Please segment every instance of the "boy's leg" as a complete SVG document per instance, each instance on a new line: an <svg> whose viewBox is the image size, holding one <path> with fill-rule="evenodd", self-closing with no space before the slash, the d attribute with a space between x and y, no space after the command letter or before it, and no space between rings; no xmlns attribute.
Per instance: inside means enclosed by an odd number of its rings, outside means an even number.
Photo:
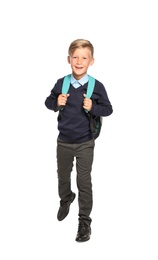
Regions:
<svg viewBox="0 0 158 260"><path fill-rule="evenodd" d="M71 195L71 174L73 166L73 162L74 158L73 155L72 150L69 144L63 142L58 140L57 143L57 165L58 183L58 190L59 196L62 201L68 201Z"/></svg>
<svg viewBox="0 0 158 260"><path fill-rule="evenodd" d="M71 144L67 144L63 142L58 140L57 147L57 164L58 170L57 168L58 176L58 187L59 197L61 198L60 202L60 206L57 214L57 218L60 222L61 221L68 215L69 211L70 205L73 201L75 198L75 192L74 194L71 190L71 172L73 167L73 163L74 157L73 157Z"/></svg>
<svg viewBox="0 0 158 260"><path fill-rule="evenodd" d="M95 146L94 140L90 140L90 141L84 143L79 146L77 151L76 158L77 179L77 184L79 192L78 198L79 206L79 219L88 225L90 225L91 221L90 214L92 209L93 199L92 189L91 176L92 165L93 161L94 153L94 144Z"/></svg>

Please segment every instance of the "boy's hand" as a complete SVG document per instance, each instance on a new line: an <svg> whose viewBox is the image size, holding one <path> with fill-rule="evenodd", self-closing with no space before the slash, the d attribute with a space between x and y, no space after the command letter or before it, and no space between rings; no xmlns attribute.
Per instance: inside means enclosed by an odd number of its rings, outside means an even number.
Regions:
<svg viewBox="0 0 158 260"><path fill-rule="evenodd" d="M70 94L61 94L58 96L57 103L58 107L63 106L65 106L67 101L67 97L68 98Z"/></svg>
<svg viewBox="0 0 158 260"><path fill-rule="evenodd" d="M90 111L92 108L92 100L90 98L86 98L86 94L83 94L84 98L83 104L83 108L87 110L88 111Z"/></svg>

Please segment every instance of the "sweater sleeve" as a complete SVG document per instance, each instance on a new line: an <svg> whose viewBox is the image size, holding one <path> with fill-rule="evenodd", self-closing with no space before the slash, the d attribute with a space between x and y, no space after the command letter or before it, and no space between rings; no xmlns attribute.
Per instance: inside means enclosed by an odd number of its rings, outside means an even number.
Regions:
<svg viewBox="0 0 158 260"><path fill-rule="evenodd" d="M93 94L91 100L92 98L92 108L90 112L93 116L108 116L112 114L113 113L113 109L111 103L107 94L107 92L103 84L98 81L97 81L95 86Z"/></svg>
<svg viewBox="0 0 158 260"><path fill-rule="evenodd" d="M57 100L60 93L61 95L61 91L62 81L60 80L58 80L54 87L51 91L50 95L46 98L45 102L45 106L49 109L54 111L55 112L56 112L61 108L57 106Z"/></svg>

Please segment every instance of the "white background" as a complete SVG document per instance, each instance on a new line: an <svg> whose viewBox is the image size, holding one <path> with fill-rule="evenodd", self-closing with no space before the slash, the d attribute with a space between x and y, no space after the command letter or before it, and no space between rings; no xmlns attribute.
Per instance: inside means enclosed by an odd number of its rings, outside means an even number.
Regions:
<svg viewBox="0 0 158 260"><path fill-rule="evenodd" d="M6 260L15 259L19 260L84 259L131 260L149 259L158 260L158 183L157 179L158 169L157 165L158 141L157 135L158 129L157 117L158 57L158 9L155 1L129 1L125 0L93 1L74 1L70 0L48 1L37 1L33 0L21 1L1 0L0 5L0 86L0 160L0 260ZM44 102L54 85L57 79L71 72L67 59L67 53L70 42L78 38L86 38L93 43L95 50L95 63L89 70L89 74L94 76L105 85L110 100L113 106L114 112L111 116L104 119L101 135L96 142L95 153L92 176L94 196L94 204L92 214L92 235L90 241L80 244L75 241L78 225L78 211L77 198L72 205L69 216L63 222L58 222L56 216L59 205L57 186L56 161L57 114L45 108ZM72 175L72 188L77 194L75 166Z"/></svg>

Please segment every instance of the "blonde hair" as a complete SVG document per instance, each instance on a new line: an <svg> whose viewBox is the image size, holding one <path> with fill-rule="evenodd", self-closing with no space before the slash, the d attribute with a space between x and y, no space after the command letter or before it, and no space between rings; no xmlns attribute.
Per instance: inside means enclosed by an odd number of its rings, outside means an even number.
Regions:
<svg viewBox="0 0 158 260"><path fill-rule="evenodd" d="M86 48L86 47L90 50L92 58L93 58L94 52L94 48L90 41L83 39L76 39L78 40L74 40L70 45L68 50L68 54L71 56L77 48Z"/></svg>

